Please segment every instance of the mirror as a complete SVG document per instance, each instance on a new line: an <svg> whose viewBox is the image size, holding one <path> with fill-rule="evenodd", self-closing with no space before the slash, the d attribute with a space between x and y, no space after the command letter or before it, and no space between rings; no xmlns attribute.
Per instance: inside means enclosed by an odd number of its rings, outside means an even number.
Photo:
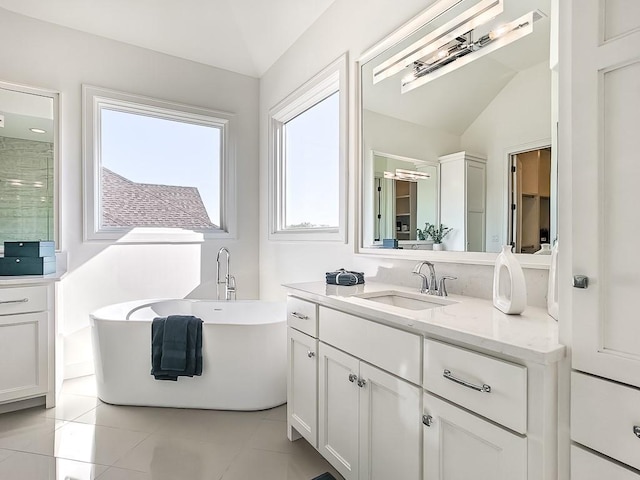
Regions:
<svg viewBox="0 0 640 480"><path fill-rule="evenodd" d="M400 249L433 249L433 239L420 240L426 222L452 229L442 240L444 250L463 252L499 252L502 245L512 243L516 253L547 253L544 244L555 238L557 198L555 149L553 143L555 76L550 67L551 0L440 0L362 57L360 62L361 112L361 158L360 249L382 248L384 239L395 239ZM429 178L407 180L392 177L397 169L430 172Z"/></svg>
<svg viewBox="0 0 640 480"><path fill-rule="evenodd" d="M0 82L0 249L5 241L21 241L56 240L55 210L56 212L55 176L57 153L57 93Z"/></svg>

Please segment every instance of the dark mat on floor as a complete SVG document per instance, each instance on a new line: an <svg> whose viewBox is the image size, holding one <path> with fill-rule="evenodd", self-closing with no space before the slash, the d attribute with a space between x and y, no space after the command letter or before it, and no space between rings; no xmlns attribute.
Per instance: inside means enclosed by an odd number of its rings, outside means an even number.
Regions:
<svg viewBox="0 0 640 480"><path fill-rule="evenodd" d="M334 476L328 472L325 473L319 476L313 478L312 480L336 480Z"/></svg>

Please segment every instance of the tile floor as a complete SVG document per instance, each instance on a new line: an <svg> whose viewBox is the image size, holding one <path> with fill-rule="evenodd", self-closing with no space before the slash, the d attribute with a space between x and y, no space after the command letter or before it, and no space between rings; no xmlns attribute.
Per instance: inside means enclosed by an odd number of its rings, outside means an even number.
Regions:
<svg viewBox="0 0 640 480"><path fill-rule="evenodd" d="M337 479L343 479L306 441L289 442L286 436L286 406L258 412L244 412L116 406L103 403L96 397L94 377L83 377L65 382L56 408L47 410L42 407L0 415L0 479L33 480L225 480L308 480L329 470Z"/></svg>

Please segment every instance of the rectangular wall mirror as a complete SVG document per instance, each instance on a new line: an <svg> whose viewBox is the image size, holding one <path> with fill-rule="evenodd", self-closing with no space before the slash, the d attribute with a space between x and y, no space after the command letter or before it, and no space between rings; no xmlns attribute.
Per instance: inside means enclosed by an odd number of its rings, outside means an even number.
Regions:
<svg viewBox="0 0 640 480"><path fill-rule="evenodd" d="M552 15L551 0L438 0L423 13L366 53L359 62L360 84L360 126L361 140L359 252L378 253L385 239L396 239L401 255L408 250L433 250L433 239L424 235L425 224L442 225L450 230L442 241L443 249L460 255L448 254L448 258L477 258L489 263L495 257L478 254L499 252L502 245L512 244L516 253L545 255L556 236L557 189L555 144L556 74L551 68L550 53L558 44L551 39ZM406 171L405 178L396 174L397 168ZM541 259L528 259L533 263L549 263Z"/></svg>
<svg viewBox="0 0 640 480"><path fill-rule="evenodd" d="M54 92L0 82L0 251L4 241L16 241L57 240L56 214L57 208L56 179L58 119L57 121L58 94Z"/></svg>

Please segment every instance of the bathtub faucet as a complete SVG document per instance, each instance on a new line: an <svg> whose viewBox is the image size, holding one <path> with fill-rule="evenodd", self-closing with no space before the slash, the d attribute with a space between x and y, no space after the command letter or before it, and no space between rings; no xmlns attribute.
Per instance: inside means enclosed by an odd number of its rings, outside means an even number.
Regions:
<svg viewBox="0 0 640 480"><path fill-rule="evenodd" d="M230 274L230 253L226 247L223 247L218 250L216 261L216 279L217 299L220 300L220 285L225 284L225 300L236 300L236 286L235 277ZM226 254L226 273L223 281L220 280L220 257L222 253Z"/></svg>

